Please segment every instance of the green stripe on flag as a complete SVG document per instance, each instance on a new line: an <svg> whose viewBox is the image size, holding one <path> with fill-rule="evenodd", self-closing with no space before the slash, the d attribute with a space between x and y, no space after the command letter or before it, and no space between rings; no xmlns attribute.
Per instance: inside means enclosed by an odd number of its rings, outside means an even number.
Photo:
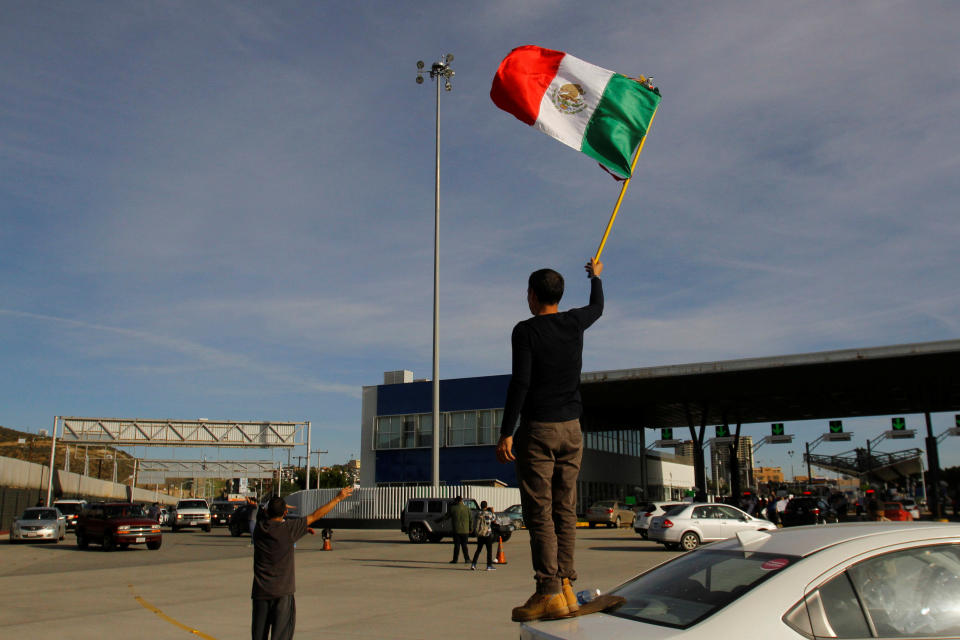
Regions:
<svg viewBox="0 0 960 640"><path fill-rule="evenodd" d="M623 177L629 177L633 152L646 132L661 97L636 81L619 74L613 74L606 87L602 97L587 126L580 150Z"/></svg>

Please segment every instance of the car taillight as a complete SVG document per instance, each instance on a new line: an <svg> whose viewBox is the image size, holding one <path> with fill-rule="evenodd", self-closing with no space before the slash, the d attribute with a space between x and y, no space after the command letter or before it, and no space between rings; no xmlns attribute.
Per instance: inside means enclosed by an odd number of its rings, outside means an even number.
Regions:
<svg viewBox="0 0 960 640"><path fill-rule="evenodd" d="M645 517L651 517L653 515L653 511L649 511L645 513Z"/></svg>
<svg viewBox="0 0 960 640"><path fill-rule="evenodd" d="M673 524L669 519L664 519L662 523L662 527L665 528L670 528L674 525Z"/></svg>
<svg viewBox="0 0 960 640"><path fill-rule="evenodd" d="M608 509L607 508L606 513L611 514L613 513L613 509L611 508L612 509Z"/></svg>
<svg viewBox="0 0 960 640"><path fill-rule="evenodd" d="M820 513L820 509L818 508L813 508L812 511L814 515L819 515Z"/></svg>

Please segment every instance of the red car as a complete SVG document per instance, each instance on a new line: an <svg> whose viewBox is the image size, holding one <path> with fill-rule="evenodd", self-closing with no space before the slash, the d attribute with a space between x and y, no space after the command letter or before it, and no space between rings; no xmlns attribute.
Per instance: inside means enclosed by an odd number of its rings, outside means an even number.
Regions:
<svg viewBox="0 0 960 640"><path fill-rule="evenodd" d="M913 515L903 507L902 503L896 502L884 502L883 514L886 519L893 521L913 521Z"/></svg>
<svg viewBox="0 0 960 640"><path fill-rule="evenodd" d="M111 551L116 548L125 549L132 544L145 544L149 550L159 549L163 540L159 523L146 516L141 504L119 503L99 503L89 504L78 518L76 527L77 545L81 548L87 548L90 543L101 545L104 551Z"/></svg>

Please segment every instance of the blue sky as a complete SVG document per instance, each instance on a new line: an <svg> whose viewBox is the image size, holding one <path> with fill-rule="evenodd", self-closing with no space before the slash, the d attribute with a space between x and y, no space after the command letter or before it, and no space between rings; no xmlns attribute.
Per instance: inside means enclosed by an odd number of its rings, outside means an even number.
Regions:
<svg viewBox="0 0 960 640"><path fill-rule="evenodd" d="M454 90L442 96L441 263L441 378L508 373L510 327L526 314L525 278L532 269L551 265L568 276L567 305L579 305L588 292L581 268L598 243L619 187L594 163L496 109L487 95L494 70L511 47L529 43L554 48L622 73L653 75L664 97L604 257L607 309L586 340L584 370L617 369L957 338L960 330L957 266L960 148L959 5L897 2L698 3L501 1L477 3L166 2L162 3L4 3L0 37L0 354L0 425L16 428L49 428L54 415L313 421L314 439L333 463L359 453L360 388L382 382L382 371L405 368L430 376L432 330L434 86L414 84L416 62L454 53ZM857 438L876 435L890 424L886 417L857 422ZM960 464L960 446L948 440L941 453L945 465ZM759 459L789 466L787 455L767 445ZM937 414L936 431L952 426L953 414ZM767 424L743 430L764 436Z"/></svg>

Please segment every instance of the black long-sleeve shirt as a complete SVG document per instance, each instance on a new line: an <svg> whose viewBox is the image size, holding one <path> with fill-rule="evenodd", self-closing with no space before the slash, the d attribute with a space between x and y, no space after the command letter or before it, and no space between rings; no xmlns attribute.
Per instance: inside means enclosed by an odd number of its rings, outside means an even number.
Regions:
<svg viewBox="0 0 960 640"><path fill-rule="evenodd" d="M588 306L554 314L534 316L517 324L512 332L512 375L508 388L501 430L501 436L512 436L518 420L521 415L525 421L557 422L578 419L582 412L582 403L579 389L582 364L583 334L602 314L604 303L601 279L594 277L591 281L591 292Z"/></svg>

